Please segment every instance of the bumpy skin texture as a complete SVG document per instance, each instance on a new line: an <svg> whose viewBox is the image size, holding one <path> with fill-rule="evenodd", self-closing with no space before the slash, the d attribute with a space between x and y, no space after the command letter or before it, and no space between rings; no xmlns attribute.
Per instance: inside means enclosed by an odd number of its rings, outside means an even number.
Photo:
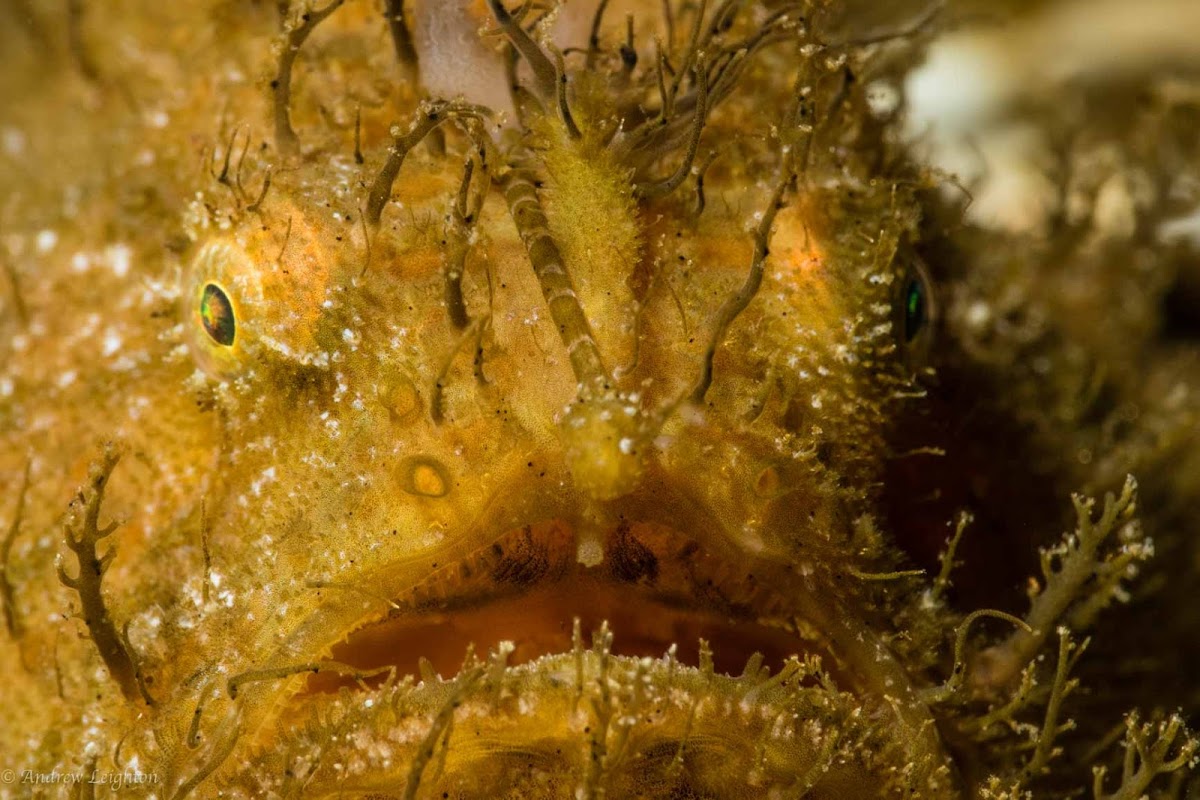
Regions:
<svg viewBox="0 0 1200 800"><path fill-rule="evenodd" d="M85 788L27 782L42 776L121 774L140 783L86 790L163 797L992 797L1055 796L1092 783L1097 798L1180 790L1195 747L1174 709L1200 707L1178 664L1196 619L1175 588L1195 575L1188 502L1196 496L1192 351L1163 335L1158 303L1175 283L1177 262L1144 231L1165 212L1170 186L1136 196L1133 227L1114 232L1084 211L1059 219L1047 243L974 231L898 142L890 110L872 109L867 95L912 67L940 20L918 5L864 21L839 4L754 2L566 4L543 18L495 3L350 3L339 7L237 2L4 7L3 306L0 473L5 479L0 767L17 771L7 796L55 796ZM1161 138L1173 148L1117 150L1112 175L1175 175L1195 152L1184 100L1161 106L1138 133L1119 122L1092 132L1099 146ZM1153 553L1147 530L1172 557L1149 594L1115 616L1108 610ZM1096 204L1095 159L1064 180L1064 209ZM1066 497L1075 488L1111 496L1095 505ZM461 59L438 52L467 39Z"/></svg>

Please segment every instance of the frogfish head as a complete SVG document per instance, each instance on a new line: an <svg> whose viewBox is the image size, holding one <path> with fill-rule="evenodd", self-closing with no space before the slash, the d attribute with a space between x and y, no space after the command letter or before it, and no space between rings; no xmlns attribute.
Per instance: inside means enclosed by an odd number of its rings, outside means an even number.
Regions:
<svg viewBox="0 0 1200 800"><path fill-rule="evenodd" d="M879 501L897 420L923 402L938 319L936 294L915 247L927 179L902 153L864 87L892 77L908 38L854 40L825 3L571 1L555 8L431 0L375 5L334 2L207 16L214 44L177 124L211 129L218 106L269 125L226 123L200 177L186 172L166 228L180 232L155 265L95 274L130 363L120 368L77 347L40 343L11 356L26 398L42 388L79 409L5 437L36 458L21 540L59 531L68 490L88 478L65 522L82 549L60 579L43 567L55 548L23 551L13 571L25 664L66 679L28 679L92 721L59 732L62 762L116 759L161 776L157 797L542 797L957 796L961 782L926 698L945 656L944 610L896 546ZM93 637L62 636L76 622L33 624L67 605L82 614ZM65 267L37 291L83 293ZM121 548L86 578L99 540ZM100 437L116 442L88 473Z"/></svg>

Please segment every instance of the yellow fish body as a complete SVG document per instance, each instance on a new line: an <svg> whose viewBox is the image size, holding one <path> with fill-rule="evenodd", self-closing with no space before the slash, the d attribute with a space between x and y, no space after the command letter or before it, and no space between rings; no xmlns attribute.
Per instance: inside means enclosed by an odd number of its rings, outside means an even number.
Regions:
<svg viewBox="0 0 1200 800"><path fill-rule="evenodd" d="M945 585L913 571L887 528L884 493L897 422L925 402L937 301L916 248L929 177L907 159L867 96L866 83L889 78L927 23L917 9L880 41L846 34L827 3L567 3L554 9L423 2L145 5L25 10L2 85L15 98L3 224L11 287L3 312L0 467L7 481L1 746L13 797L90 789L158 797L969 797L982 786L1026 785L1024 757L980 744L959 709L1004 699L1047 639L1044 630L963 651L973 620L946 605ZM73 34L47 57L39 36L60 29ZM1129 495L1114 498L1112 526L1133 515Z"/></svg>

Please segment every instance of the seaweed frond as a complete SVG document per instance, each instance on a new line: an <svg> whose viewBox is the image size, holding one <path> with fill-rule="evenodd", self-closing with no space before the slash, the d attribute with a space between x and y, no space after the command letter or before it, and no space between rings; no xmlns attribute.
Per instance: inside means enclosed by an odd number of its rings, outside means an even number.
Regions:
<svg viewBox="0 0 1200 800"><path fill-rule="evenodd" d="M959 564L955 560L956 552L966 530L974 519L971 514L963 512L958 515L954 533L947 542L946 547L939 555L939 572L930 591L930 599L932 604L936 604L941 601L951 584L951 578L954 568Z"/></svg>
<svg viewBox="0 0 1200 800"><path fill-rule="evenodd" d="M1032 593L1031 606L1023 619L985 609L966 616L957 630L952 674L944 685L925 691L928 702L971 705L988 700L988 710L960 720L960 731L981 744L987 742L995 752L1029 753L1017 763L1001 767L979 789L979 796L993 800L1024 800L1033 797L1028 788L1046 776L1062 750L1057 743L1062 734L1075 729L1074 721L1064 716L1064 703L1080 684L1071 676L1090 640L1076 641L1072 632L1088 627L1111 599L1123 597L1122 580L1136 575L1138 563L1150 557L1154 551L1134 517L1137 507L1137 484L1130 476L1119 494L1107 493L1101 512L1095 515L1095 500L1077 495L1072 498L1077 524L1059 543L1040 552L1043 581ZM1136 800L1157 777L1195 765L1198 742L1185 730L1178 714L1161 723L1140 725L1135 712L1126 719L1125 754L1120 782L1114 794L1105 793L1107 769L1094 767L1093 793L1096 800ZM967 657L968 625L982 616L996 616L1014 623L1018 628L1003 641ZM949 543L935 589L943 590L948 583L954 551L968 520L964 516ZM1059 636L1056 668L1039 688L1044 673L1039 655L1051 632ZM1041 709L1041 720L1030 724L1017 717L1035 706ZM1008 738L1011 744L997 746L999 740Z"/></svg>
<svg viewBox="0 0 1200 800"><path fill-rule="evenodd" d="M1162 722L1141 724L1135 711L1126 717L1126 732L1123 744L1125 750L1120 781L1113 793L1106 792L1107 770L1103 765L1093 768L1092 793L1094 800L1138 800L1157 777L1177 772L1185 768L1195 768L1200 741L1188 731L1180 714L1174 714Z"/></svg>
<svg viewBox="0 0 1200 800"><path fill-rule="evenodd" d="M100 509L108 481L120 458L117 448L110 443L106 445L102 457L91 464L88 480L70 504L68 519L64 526L64 541L77 559L78 572L74 578L68 574L61 558L56 565L59 579L63 585L77 593L81 604L80 614L97 649L110 674L128 700L154 705L127 639L115 624L105 604L102 591L103 578L116 556L116 545L110 545L102 556L96 551L99 543L115 531L119 523L99 524Z"/></svg>
<svg viewBox="0 0 1200 800"><path fill-rule="evenodd" d="M449 748L455 713L462 704L466 695L486 676L486 669L482 664L465 665L463 670L454 681L454 688L434 718L409 767L403 796L404 800L415 800L427 768L440 749L443 759Z"/></svg>
<svg viewBox="0 0 1200 800"><path fill-rule="evenodd" d="M545 107L550 107L556 99L558 80L555 65L541 47L520 24L523 17L530 7L526 2L515 12L509 12L501 0L488 0L488 6L500 30L529 66L533 74L536 94Z"/></svg>
<svg viewBox="0 0 1200 800"><path fill-rule="evenodd" d="M416 79L419 69L416 53L405 12L403 0L385 0L385 6L384 15L387 22L398 61L406 69L410 71L410 76Z"/></svg>
<svg viewBox="0 0 1200 800"><path fill-rule="evenodd" d="M284 39L276 76L271 83L274 96L275 136L277 149L285 155L293 155L299 152L299 140L291 124L290 110L292 69L296 57L303 44L318 24L325 20L343 4L346 0L332 0L324 8L314 10L310 7L301 12L294 24L284 21Z"/></svg>
<svg viewBox="0 0 1200 800"><path fill-rule="evenodd" d="M713 335L705 354L701 374L690 394L691 403L702 404L713 379L713 365L716 351L723 342L731 325L757 294L762 282L765 261L769 253L769 243L776 215L785 205L784 196L796 179L795 173L786 169L784 177L778 184L767 206L762 213L761 221L756 231L750 269L744 284L735 295L727 299L718 312Z"/></svg>
<svg viewBox="0 0 1200 800"><path fill-rule="evenodd" d="M1075 725L1073 719L1059 723L1063 701L1079 686L1079 679L1069 677L1077 662L1089 643L1086 639L1076 644L1067 629L1060 627L1058 631L1060 642L1056 669L1046 704L1042 726L1034 736L1034 751L1021 773L1021 783L1035 779L1046 773L1051 760L1061 754L1062 749L1055 746L1055 740L1062 734L1074 729Z"/></svg>
<svg viewBox="0 0 1200 800"><path fill-rule="evenodd" d="M369 190L366 212L367 218L373 226L378 226L384 209L391 196L392 187L409 152L444 123L452 120L473 121L477 122L489 116L491 111L481 107L459 102L436 101L425 105L421 112L411 123L407 131L396 135L387 160ZM481 135L475 138L481 148L486 146Z"/></svg>
<svg viewBox="0 0 1200 800"><path fill-rule="evenodd" d="M487 196L487 188L490 183L486 151L481 147L476 155L467 159L464 166L464 174L459 191L447 214L447 240L444 279L444 294L446 306L453 325L459 330L465 329L470 321L463 293L462 282L473 237L473 230L482 212L482 208ZM481 179L475 193L471 192L477 161Z"/></svg>
<svg viewBox="0 0 1200 800"><path fill-rule="evenodd" d="M21 487L18 493L11 523L3 541L0 545L0 598L3 602L6 626L12 639L19 639L23 634L23 625L14 602L14 592L9 573L9 562L12 546L19 532L24 513L25 502L29 485L31 463L26 461Z"/></svg>
<svg viewBox="0 0 1200 800"><path fill-rule="evenodd" d="M1041 552L1041 569L1045 585L1034 594L1025 621L1028 627L1016 631L1004 641L983 651L976 659L971 677L972 688L980 695L988 695L1009 686L1036 656L1051 633L1065 620L1077 631L1091 624L1097 613L1113 599L1122 596L1121 579L1135 575L1137 562L1147 560L1153 553L1152 543L1142 535L1134 517L1136 509L1137 483L1130 475L1118 495L1106 494L1100 518L1093 519L1095 500L1077 495L1072 498L1077 518L1077 527L1057 544ZM1120 541L1115 551L1104 547L1115 534Z"/></svg>

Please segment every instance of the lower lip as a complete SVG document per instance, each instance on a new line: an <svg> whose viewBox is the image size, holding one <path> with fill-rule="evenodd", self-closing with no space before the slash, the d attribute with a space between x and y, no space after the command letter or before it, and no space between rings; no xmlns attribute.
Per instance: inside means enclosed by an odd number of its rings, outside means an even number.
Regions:
<svg viewBox="0 0 1200 800"><path fill-rule="evenodd" d="M572 650L574 623L577 619L585 638L607 621L614 634L612 653L619 656L661 657L672 648L680 664L699 666L702 639L711 645L714 669L725 674L738 675L751 655L761 653L765 665L777 670L788 657L800 653L800 642L786 620L768 622L713 607L719 604L666 596L645 587L623 585L580 568L551 583L516 594L476 601L468 606L404 614L362 628L332 648L331 659L364 670L395 665L399 674L419 675L422 658L441 676L457 674L470 646L477 655L491 651L503 640L515 645L508 663L515 666L548 655ZM309 691L331 691L354 682L331 672L310 677Z"/></svg>

